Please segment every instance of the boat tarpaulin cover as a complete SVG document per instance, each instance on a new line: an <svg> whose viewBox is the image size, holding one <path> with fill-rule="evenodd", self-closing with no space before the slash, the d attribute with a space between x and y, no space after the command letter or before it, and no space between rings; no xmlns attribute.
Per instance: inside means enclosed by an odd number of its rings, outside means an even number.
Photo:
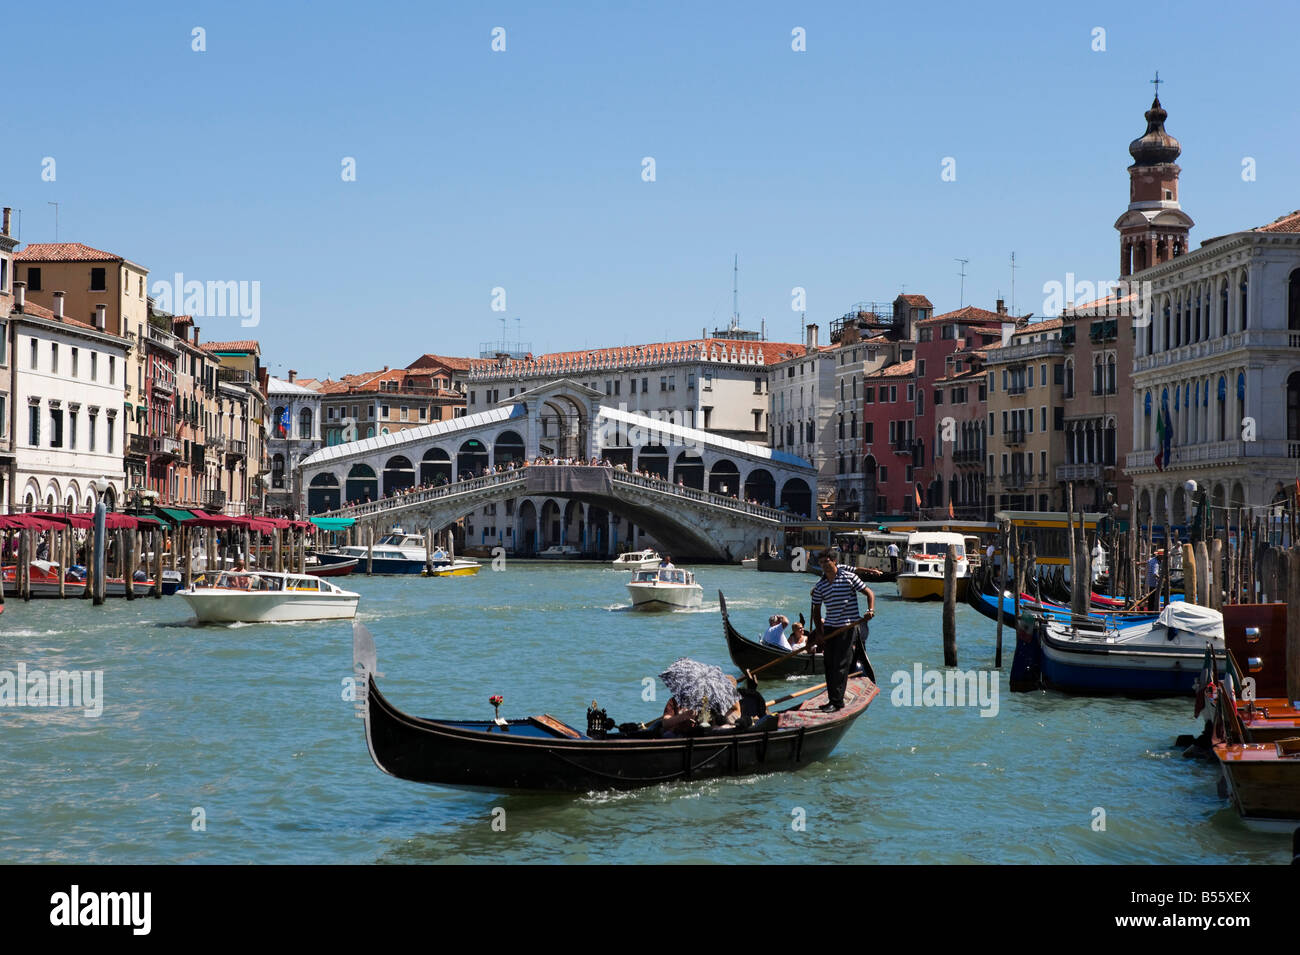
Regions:
<svg viewBox="0 0 1300 955"><path fill-rule="evenodd" d="M1220 611L1179 601L1170 604L1159 614L1158 623L1168 628L1208 637L1223 636L1223 617Z"/></svg>

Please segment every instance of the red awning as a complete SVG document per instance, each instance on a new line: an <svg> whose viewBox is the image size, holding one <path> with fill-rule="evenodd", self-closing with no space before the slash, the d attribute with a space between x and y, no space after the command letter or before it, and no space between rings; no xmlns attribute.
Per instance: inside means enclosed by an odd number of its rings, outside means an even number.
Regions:
<svg viewBox="0 0 1300 955"><path fill-rule="evenodd" d="M65 515L54 515L36 512L16 514L0 515L0 530L33 530L42 531L52 529L61 529L69 525Z"/></svg>

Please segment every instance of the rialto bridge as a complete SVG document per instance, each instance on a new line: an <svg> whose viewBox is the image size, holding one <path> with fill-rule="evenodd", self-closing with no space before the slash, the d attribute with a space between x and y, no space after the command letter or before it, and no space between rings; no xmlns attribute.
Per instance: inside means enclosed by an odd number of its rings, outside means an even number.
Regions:
<svg viewBox="0 0 1300 955"><path fill-rule="evenodd" d="M556 544L573 544L585 553L610 554L628 546L640 546L644 534L680 558L736 560L768 545L782 545L782 523L812 514L817 472L805 461L786 453L602 404L607 396L575 381L562 379L512 397L492 410L321 449L300 463L307 513L354 517L379 532L398 522L407 530L444 529L464 518L464 546L503 546L508 551L526 556Z"/></svg>

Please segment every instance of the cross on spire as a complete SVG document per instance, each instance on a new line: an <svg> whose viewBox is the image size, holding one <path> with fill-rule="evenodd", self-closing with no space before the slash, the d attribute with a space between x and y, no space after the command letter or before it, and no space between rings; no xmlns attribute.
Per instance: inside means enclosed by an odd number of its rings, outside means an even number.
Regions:
<svg viewBox="0 0 1300 955"><path fill-rule="evenodd" d="M1158 99L1158 88L1160 83L1164 82L1159 79L1158 69L1155 73L1155 78L1150 82L1154 85L1156 98Z"/></svg>

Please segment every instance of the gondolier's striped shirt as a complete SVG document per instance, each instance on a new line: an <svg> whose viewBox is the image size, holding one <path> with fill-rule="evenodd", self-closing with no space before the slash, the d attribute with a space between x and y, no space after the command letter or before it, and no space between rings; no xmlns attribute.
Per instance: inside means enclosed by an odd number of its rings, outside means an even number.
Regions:
<svg viewBox="0 0 1300 955"><path fill-rule="evenodd" d="M829 627L839 627L851 623L860 617L857 596L858 592L867 592L869 588L857 575L841 565L834 580L828 582L824 577L812 588L811 595L814 608L824 604L826 608L824 623Z"/></svg>

